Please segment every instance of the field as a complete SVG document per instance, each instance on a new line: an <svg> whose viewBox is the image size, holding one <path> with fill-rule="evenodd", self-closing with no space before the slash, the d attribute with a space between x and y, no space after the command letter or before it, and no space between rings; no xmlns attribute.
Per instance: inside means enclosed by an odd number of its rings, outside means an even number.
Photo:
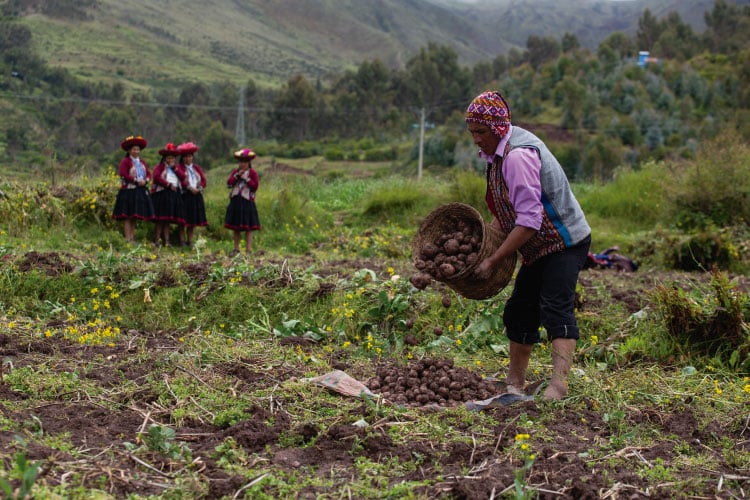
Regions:
<svg viewBox="0 0 750 500"><path fill-rule="evenodd" d="M474 411L464 403L484 398L479 385L502 392L508 347L499 318L510 287L484 302L465 299L438 283L421 292L411 286L410 244L417 222L437 204L452 200L456 181L465 193L484 182L431 177L418 185L399 175L386 175L388 165L279 164L260 159L259 211L264 225L252 254L229 257L230 235L221 227L226 169L210 171L208 197L210 225L193 248L152 248L148 224L139 226L139 245L126 245L117 226L106 220L113 198L111 177L72 179L70 184L40 190L24 183L4 184L0 230L0 353L2 360L0 391L0 486L9 498L505 498L746 498L750 493L750 380L735 356L746 354L741 340L732 358L733 334L746 337L748 279L741 273L672 271L637 255L642 265L636 273L586 269L580 276L578 317L582 330L567 400L549 403L536 398ZM476 382L438 408L404 398L398 404L375 397L348 396L310 380L337 370L366 385L382 370L400 374L449 361L459 374ZM703 318L711 318L709 332L726 343L709 351L675 336L669 325L679 319L696 331ZM549 348L543 343L533 353L530 381L542 381L550 370ZM594 231L625 245L634 235L613 236L618 222L596 214ZM680 317L677 306L687 307L693 316Z"/></svg>

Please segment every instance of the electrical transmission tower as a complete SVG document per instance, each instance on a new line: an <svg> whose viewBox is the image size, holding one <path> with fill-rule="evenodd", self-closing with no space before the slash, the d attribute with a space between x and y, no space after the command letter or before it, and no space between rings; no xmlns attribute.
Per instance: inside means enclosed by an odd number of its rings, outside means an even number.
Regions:
<svg viewBox="0 0 750 500"><path fill-rule="evenodd" d="M245 87L241 86L239 92L239 101L238 105L236 127L235 134L235 138L238 145L242 147L246 146L245 114Z"/></svg>

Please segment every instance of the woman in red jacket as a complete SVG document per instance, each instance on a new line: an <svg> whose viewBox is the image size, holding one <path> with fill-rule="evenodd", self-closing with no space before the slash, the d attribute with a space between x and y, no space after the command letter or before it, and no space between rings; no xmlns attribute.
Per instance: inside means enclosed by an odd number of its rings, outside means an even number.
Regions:
<svg viewBox="0 0 750 500"><path fill-rule="evenodd" d="M170 246L170 224L182 225L185 221L183 212L182 191L182 180L176 168L176 161L178 154L177 148L170 142L158 152L162 157L162 161L155 167L153 175L152 196L154 211L154 219L156 226L155 245L158 246L161 238L163 246ZM182 246L182 233L181 230L178 234L178 243Z"/></svg>
<svg viewBox="0 0 750 500"><path fill-rule="evenodd" d="M204 200L202 193L206 186L206 177L201 167L194 162L194 155L198 150L198 146L191 142L186 142L177 147L180 157L180 162L177 167L178 174L182 179L182 186L183 190L182 197L184 209L185 225L184 223L185 237L184 244L191 247L195 226L208 226Z"/></svg>
<svg viewBox="0 0 750 500"><path fill-rule="evenodd" d="M121 185L117 195L112 217L117 220L122 220L124 225L124 234L127 242L135 242L136 220L151 220L155 214L148 190L148 184L151 178L151 173L146 163L140 158L141 150L146 148L147 142L142 136L129 136L121 143L121 147L126 153L119 166L118 173L121 179Z"/></svg>
<svg viewBox="0 0 750 500"><path fill-rule="evenodd" d="M226 211L224 227L234 231L234 248L232 255L238 254L242 231L246 236L245 252L249 255L252 245L252 231L261 230L259 218L255 202L255 194L259 185L258 173L251 165L251 161L257 156L250 148L245 148L234 153L234 158L238 160L238 167L232 171L227 181L227 185L231 188L229 204Z"/></svg>

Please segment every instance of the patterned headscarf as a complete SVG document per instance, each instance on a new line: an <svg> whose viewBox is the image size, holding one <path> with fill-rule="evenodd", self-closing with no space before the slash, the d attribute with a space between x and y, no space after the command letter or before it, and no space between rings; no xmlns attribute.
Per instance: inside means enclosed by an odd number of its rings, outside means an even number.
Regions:
<svg viewBox="0 0 750 500"><path fill-rule="evenodd" d="M465 115L465 121L479 123L489 126L493 133L498 137L503 138L507 133L511 123L511 112L507 103L498 91L485 91L473 99L469 105Z"/></svg>

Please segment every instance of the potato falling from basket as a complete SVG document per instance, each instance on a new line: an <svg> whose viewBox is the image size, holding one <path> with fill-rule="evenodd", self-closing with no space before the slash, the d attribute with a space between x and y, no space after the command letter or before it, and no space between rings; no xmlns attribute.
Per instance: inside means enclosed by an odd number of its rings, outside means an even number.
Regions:
<svg viewBox="0 0 750 500"><path fill-rule="evenodd" d="M486 280L480 280L475 276L474 271L484 259L492 255L507 237L484 221L480 213L469 205L461 203L451 203L435 208L421 223L412 244L412 260L418 272L409 279L417 289L425 289L433 279L444 283L462 296L472 299L484 299L497 295L510 281L516 268L516 255L506 259L493 270L493 274Z"/></svg>

